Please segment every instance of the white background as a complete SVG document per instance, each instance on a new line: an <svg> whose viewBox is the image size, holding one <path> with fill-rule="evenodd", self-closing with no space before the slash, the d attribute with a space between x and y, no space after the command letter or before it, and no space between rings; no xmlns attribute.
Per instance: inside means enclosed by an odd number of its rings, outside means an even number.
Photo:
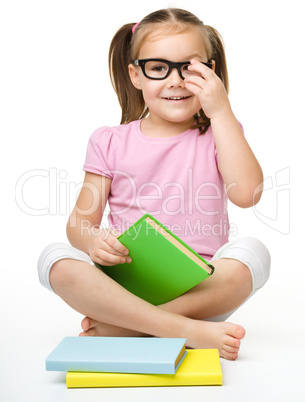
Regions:
<svg viewBox="0 0 305 402"><path fill-rule="evenodd" d="M109 2L92 0L14 1L0 2L1 71L0 108L1 114L1 210L2 256L0 274L1 319L0 324L0 401L81 401L128 401L151 401L161 397L174 398L178 401L206 400L211 401L296 401L305 400L302 389L304 352L304 265L301 259L303 244L303 200L304 74L304 35L303 6L301 1L263 1L247 2L239 0L187 1L147 1ZM82 167L89 135L99 126L120 124L120 109L109 79L107 60L109 44L116 30L126 22L137 22L150 12L170 6L186 8L220 31L225 41L231 88L230 99L234 112L243 125L247 139L263 167L266 180L265 193L256 208L243 210L230 206L231 220L239 236L256 236L266 243L272 255L272 274L267 285L229 319L244 326L247 332L238 360L234 362L222 361L224 387L66 390L64 374L45 372L44 358L64 336L78 335L82 317L39 284L36 269L37 259L43 247L53 241L66 241L65 225L83 178Z"/></svg>

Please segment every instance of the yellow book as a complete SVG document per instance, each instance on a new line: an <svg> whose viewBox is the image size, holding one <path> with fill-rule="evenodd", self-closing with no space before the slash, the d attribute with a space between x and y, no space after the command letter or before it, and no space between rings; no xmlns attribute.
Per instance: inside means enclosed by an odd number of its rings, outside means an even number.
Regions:
<svg viewBox="0 0 305 402"><path fill-rule="evenodd" d="M194 349L187 351L187 354L183 362L175 374L141 374L119 373L82 372L67 372L66 381L67 388L113 387L134 387L167 386L185 386L222 385L222 373L218 349Z"/></svg>

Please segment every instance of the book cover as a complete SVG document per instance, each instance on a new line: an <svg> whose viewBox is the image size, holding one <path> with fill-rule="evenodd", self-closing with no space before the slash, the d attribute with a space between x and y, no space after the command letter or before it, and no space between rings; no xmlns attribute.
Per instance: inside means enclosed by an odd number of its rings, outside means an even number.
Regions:
<svg viewBox="0 0 305 402"><path fill-rule="evenodd" d="M195 349L193 350L188 350L185 358L175 375L147 374L131 374L107 373L67 372L66 379L67 388L111 387L142 387L165 386L192 386L215 385L222 385L222 373L218 349Z"/></svg>
<svg viewBox="0 0 305 402"><path fill-rule="evenodd" d="M128 248L132 262L108 267L95 264L100 269L117 282L132 293L152 304L157 305L165 303L181 295L207 278L214 272L214 267L205 260L180 239L153 217L147 213L126 231L118 237L118 240Z"/></svg>
<svg viewBox="0 0 305 402"><path fill-rule="evenodd" d="M185 346L186 339L180 338L117 337L65 337L49 355L46 359L46 370L53 371L76 371L105 372L174 374L182 361L186 355Z"/></svg>

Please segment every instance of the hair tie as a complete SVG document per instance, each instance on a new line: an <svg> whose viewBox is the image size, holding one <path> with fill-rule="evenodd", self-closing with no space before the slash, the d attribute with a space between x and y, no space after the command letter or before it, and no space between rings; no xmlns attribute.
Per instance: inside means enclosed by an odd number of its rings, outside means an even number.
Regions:
<svg viewBox="0 0 305 402"><path fill-rule="evenodd" d="M139 22L135 24L132 29L132 30L133 35L136 29L140 23L141 22Z"/></svg>

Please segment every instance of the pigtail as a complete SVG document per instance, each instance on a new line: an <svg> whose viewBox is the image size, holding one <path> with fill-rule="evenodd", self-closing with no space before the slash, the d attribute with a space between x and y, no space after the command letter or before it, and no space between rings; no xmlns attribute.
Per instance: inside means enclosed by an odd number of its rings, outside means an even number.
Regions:
<svg viewBox="0 0 305 402"><path fill-rule="evenodd" d="M221 36L218 31L214 28L210 26L205 26L207 33L211 43L212 51L211 55L211 59L215 60L215 72L222 81L227 92L229 92L229 83L227 67L226 58L223 40Z"/></svg>
<svg viewBox="0 0 305 402"><path fill-rule="evenodd" d="M133 23L127 24L121 27L115 35L111 43L109 51L109 72L112 85L118 97L122 112L121 120L121 124L124 124L145 117L148 112L146 109L145 103L141 91L135 88L132 83L129 76L128 65L132 62L131 53L132 27L135 25Z"/></svg>

